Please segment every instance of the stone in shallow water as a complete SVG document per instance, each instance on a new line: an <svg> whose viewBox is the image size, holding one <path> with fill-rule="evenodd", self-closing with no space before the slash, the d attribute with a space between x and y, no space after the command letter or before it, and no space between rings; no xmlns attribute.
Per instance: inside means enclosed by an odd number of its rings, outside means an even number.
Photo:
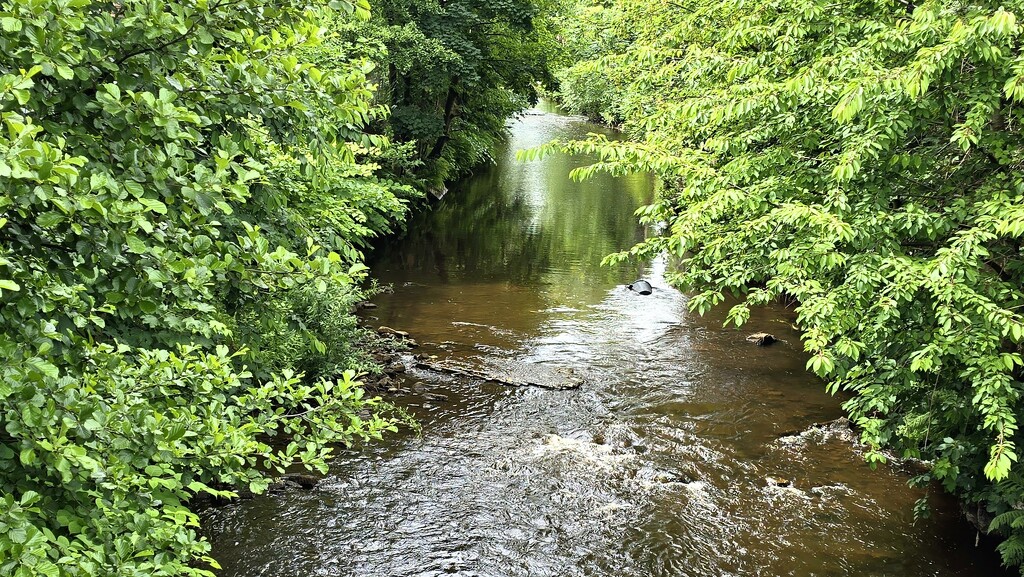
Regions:
<svg viewBox="0 0 1024 577"><path fill-rule="evenodd" d="M380 326L377 330L378 333L384 335L397 336L395 337L407 338L409 337L409 333L405 331L397 330L393 328L386 326Z"/></svg>
<svg viewBox="0 0 1024 577"><path fill-rule="evenodd" d="M778 341L778 340L775 336L768 333L761 332L752 334L746 337L746 340L755 344L758 346L768 346Z"/></svg>

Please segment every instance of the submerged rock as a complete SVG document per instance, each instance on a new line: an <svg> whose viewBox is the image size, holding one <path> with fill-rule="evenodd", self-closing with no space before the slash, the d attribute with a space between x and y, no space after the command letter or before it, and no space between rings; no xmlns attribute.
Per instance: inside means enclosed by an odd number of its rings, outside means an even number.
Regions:
<svg viewBox="0 0 1024 577"><path fill-rule="evenodd" d="M814 424L801 431L791 431L780 436L776 441L779 445L797 448L811 443L820 445L833 440L837 440L855 446L859 446L859 436L853 429L852 424L845 416L830 421Z"/></svg>
<svg viewBox="0 0 1024 577"><path fill-rule="evenodd" d="M680 472L673 472L654 468L646 466L641 466L633 475L635 479L641 483L649 486L666 485L681 485L695 482L695 479L687 474Z"/></svg>
<svg viewBox="0 0 1024 577"><path fill-rule="evenodd" d="M280 479L283 481L296 484L305 489L313 489L322 479L322 477L306 474L301 474L297 473L295 474L286 474Z"/></svg>
<svg viewBox="0 0 1024 577"><path fill-rule="evenodd" d="M649 282L645 280L640 279L627 286L628 289L641 295L648 295L652 294L653 288Z"/></svg>
<svg viewBox="0 0 1024 577"><path fill-rule="evenodd" d="M278 493L293 490L312 490L323 478L315 475L296 473L289 473L278 478L271 483L268 488L268 492L273 493ZM255 495L239 495L245 498L250 498Z"/></svg>

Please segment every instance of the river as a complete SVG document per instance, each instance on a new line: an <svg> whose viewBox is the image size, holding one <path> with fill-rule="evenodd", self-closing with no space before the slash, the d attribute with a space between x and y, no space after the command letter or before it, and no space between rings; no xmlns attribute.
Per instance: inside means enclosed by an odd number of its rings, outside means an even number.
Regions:
<svg viewBox="0 0 1024 577"><path fill-rule="evenodd" d="M992 545L975 547L975 534L950 500L931 490L932 518L914 523L911 507L925 492L907 487L908 473L892 467L869 468L847 434L825 430L794 437L791 433L841 416L840 400L827 395L821 382L807 373L790 311L782 307L757 310L743 330L723 328L721 314L702 318L686 310L687 297L664 284L664 262L601 267L602 257L644 238L632 211L652 199L653 183L643 176L572 183L566 173L588 159L558 156L527 164L515 161L515 150L608 130L546 107L532 111L512 124L510 140L492 165L453 189L441 202L416 217L408 235L381 247L374 259L373 274L395 290L377 298L370 322L405 330L423 344L419 351L477 367L571 368L587 382L577 390L513 388L422 373L408 375L418 391L396 399L423 423L419 434L408 431L339 457L327 478L314 489L252 499L204 512L203 520L224 576L559 576L1002 576ZM758 348L744 339L754 331L769 331L784 342ZM650 297L632 293L623 285L644 277L656 287Z"/></svg>

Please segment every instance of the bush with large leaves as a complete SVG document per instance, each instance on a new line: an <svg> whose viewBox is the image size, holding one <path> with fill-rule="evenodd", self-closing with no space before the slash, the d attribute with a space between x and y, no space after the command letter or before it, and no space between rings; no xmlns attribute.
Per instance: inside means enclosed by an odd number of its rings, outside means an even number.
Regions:
<svg viewBox="0 0 1024 577"><path fill-rule="evenodd" d="M333 1L330 8L305 2L254 0L141 1L0 1L0 366L0 573L7 575L71 575L202 574L208 546L195 533L196 517L187 507L188 499L241 484L258 491L266 486L265 474L297 461L324 470L331 445L379 435L393 424L363 411L374 406L344 369L356 362L347 307L359 294L354 284L366 274L359 251L369 237L389 230L403 218L412 190L377 176L376 158L386 140L363 129L386 112L372 104L371 63L352 58L320 23L336 18L368 18L366 2ZM290 366L320 376L300 378Z"/></svg>

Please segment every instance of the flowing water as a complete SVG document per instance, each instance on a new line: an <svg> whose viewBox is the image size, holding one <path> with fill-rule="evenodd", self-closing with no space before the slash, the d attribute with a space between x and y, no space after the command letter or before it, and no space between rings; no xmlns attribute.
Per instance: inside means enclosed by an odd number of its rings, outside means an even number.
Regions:
<svg viewBox="0 0 1024 577"><path fill-rule="evenodd" d="M369 321L407 331L422 344L420 351L482 369L572 369L587 382L577 390L514 388L422 372L408 375L417 390L396 399L422 422L421 434L406 432L341 456L317 488L252 499L204 513L222 575L233 576L771 576L976 576L1001 574L992 546L975 547L975 534L951 502L932 491L933 518L915 523L911 510L924 491L907 488L909 473L890 467L869 470L847 432L826 428L794 436L794 432L841 416L840 400L824 394L822 383L806 372L790 310L780 307L756 311L743 331L722 328L722 316L699 317L686 311L686 296L664 285L664 262L601 268L601 258L644 237L632 211L652 198L653 183L643 176L572 183L566 173L587 160L562 156L531 163L516 162L515 150L607 129L548 110L534 110L511 126L511 139L493 165L461 185L413 223L408 236L380 249L373 272L395 292L379 296ZM756 347L743 339L753 331L767 331L784 340L770 347ZM656 287L651 296L633 294L623 286L642 276Z"/></svg>

